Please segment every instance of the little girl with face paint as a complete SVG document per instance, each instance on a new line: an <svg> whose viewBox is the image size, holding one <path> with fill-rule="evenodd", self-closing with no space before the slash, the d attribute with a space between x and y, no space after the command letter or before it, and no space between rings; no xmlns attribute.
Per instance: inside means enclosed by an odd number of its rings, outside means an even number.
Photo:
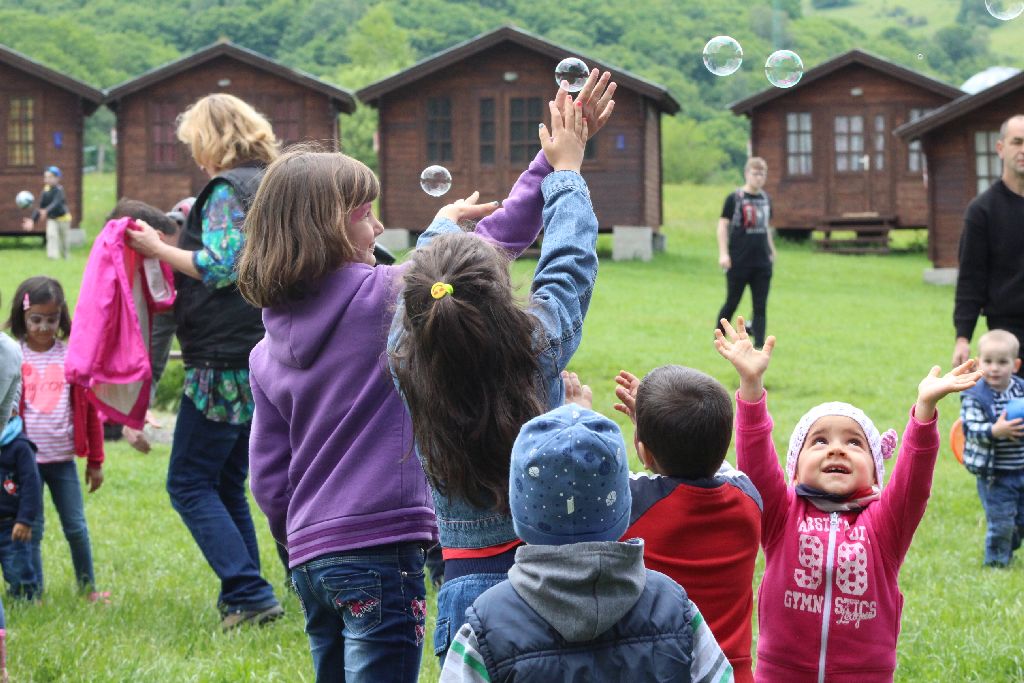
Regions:
<svg viewBox="0 0 1024 683"><path fill-rule="evenodd" d="M786 462L788 486L778 465L763 380L776 339L769 336L761 351L753 348L741 316L735 329L724 319L714 342L719 353L733 364L740 377L736 418L736 449L738 466L755 484L763 499L762 540L766 562L758 600L759 632L755 681L893 681L903 600L896 578L925 510L939 446L936 405L943 396L971 388L981 375L970 360L941 377L938 365L921 381L903 438L903 445L887 486L884 482L884 460L891 457L898 441L894 429L881 434L864 412L848 403L833 402L816 405L801 418L790 439Z"/></svg>
<svg viewBox="0 0 1024 683"><path fill-rule="evenodd" d="M22 344L22 393L19 412L24 422L25 435L38 446L37 461L42 482L49 490L71 552L76 580L83 594L89 601L109 602L109 593L96 591L91 546L75 461L75 455L88 459L84 477L90 493L99 489L104 480L102 465L104 458L102 424L95 408L89 401L82 387L68 383L65 378L64 363L71 323L63 290L59 282L51 278L39 276L24 281L18 288L13 300L8 325L12 334ZM38 514L31 533L32 560L36 580L24 597L35 597L44 590L41 545L44 528L43 514Z"/></svg>

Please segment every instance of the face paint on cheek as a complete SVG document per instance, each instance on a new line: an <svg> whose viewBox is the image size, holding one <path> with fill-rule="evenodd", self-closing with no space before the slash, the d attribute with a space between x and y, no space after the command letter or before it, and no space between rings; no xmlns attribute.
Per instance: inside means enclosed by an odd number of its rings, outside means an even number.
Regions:
<svg viewBox="0 0 1024 683"><path fill-rule="evenodd" d="M351 212L349 219L350 224L364 219L370 212L372 208L372 203L366 203L359 206Z"/></svg>

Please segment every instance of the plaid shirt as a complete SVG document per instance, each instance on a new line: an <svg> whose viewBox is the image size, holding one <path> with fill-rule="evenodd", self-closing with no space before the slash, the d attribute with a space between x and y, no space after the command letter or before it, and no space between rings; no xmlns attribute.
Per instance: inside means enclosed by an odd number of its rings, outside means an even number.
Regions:
<svg viewBox="0 0 1024 683"><path fill-rule="evenodd" d="M973 473L981 475L991 475L998 471L1024 470L1024 441L996 438L992 437L992 426L997 418L1005 409L1007 403L1013 398L1024 398L1024 382L1014 380L1006 391L1000 392L989 389L992 399L992 412L973 392L962 394L961 416L965 435L964 464Z"/></svg>

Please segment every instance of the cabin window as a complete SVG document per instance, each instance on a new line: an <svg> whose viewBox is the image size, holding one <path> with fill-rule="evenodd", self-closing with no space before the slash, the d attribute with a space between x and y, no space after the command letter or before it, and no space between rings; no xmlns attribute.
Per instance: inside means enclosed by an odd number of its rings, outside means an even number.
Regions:
<svg viewBox="0 0 1024 683"><path fill-rule="evenodd" d="M156 169L176 169L179 165L179 143L176 133L176 119L179 112L179 106L173 102L154 102L150 104L151 122L151 135L152 167Z"/></svg>
<svg viewBox="0 0 1024 683"><path fill-rule="evenodd" d="M909 173L919 174L923 173L925 162L920 139L916 139L909 143L908 148L908 165L907 169ZM912 122L926 115L932 111L931 109L912 108L909 113L909 117L908 121Z"/></svg>
<svg viewBox="0 0 1024 683"><path fill-rule="evenodd" d="M996 150L996 144L1000 138L998 131L976 131L975 136L975 146L977 191L979 195L1000 178L1002 172L1001 163Z"/></svg>
<svg viewBox="0 0 1024 683"><path fill-rule="evenodd" d="M542 100L538 97L531 98L510 98L509 136L510 162L523 162L531 160L540 149L537 133L539 124L543 121L542 114Z"/></svg>
<svg viewBox="0 0 1024 683"><path fill-rule="evenodd" d="M874 132L873 136L874 168L875 172L884 170L885 164L886 121L884 115L879 114L874 116Z"/></svg>
<svg viewBox="0 0 1024 683"><path fill-rule="evenodd" d="M14 97L9 100L7 135L8 166L30 166L35 163L34 154L34 100L30 97Z"/></svg>
<svg viewBox="0 0 1024 683"><path fill-rule="evenodd" d="M787 171L789 175L811 175L813 171L812 160L812 137L811 114L807 112L788 113L786 122L787 130Z"/></svg>
<svg viewBox="0 0 1024 683"><path fill-rule="evenodd" d="M495 163L496 153L496 137L495 104L494 98L482 98L479 103L479 114L480 118L479 131L479 160L481 164L491 165Z"/></svg>
<svg viewBox="0 0 1024 683"><path fill-rule="evenodd" d="M865 170L869 157L865 154L864 139L864 121L861 115L836 116L834 125L835 163L835 171L840 172L855 172Z"/></svg>
<svg viewBox="0 0 1024 683"><path fill-rule="evenodd" d="M272 126L276 137L281 141L282 145L287 145L300 141L300 123L302 103L301 99L288 99L275 102L273 109Z"/></svg>
<svg viewBox="0 0 1024 683"><path fill-rule="evenodd" d="M453 157L452 148L451 101L449 97L428 98L427 103L427 160L432 163L437 163L451 161Z"/></svg>

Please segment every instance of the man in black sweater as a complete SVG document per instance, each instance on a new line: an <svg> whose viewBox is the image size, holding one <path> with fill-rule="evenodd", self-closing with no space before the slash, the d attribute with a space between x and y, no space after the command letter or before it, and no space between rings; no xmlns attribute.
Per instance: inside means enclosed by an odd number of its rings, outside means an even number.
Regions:
<svg viewBox="0 0 1024 683"><path fill-rule="evenodd" d="M970 358L970 341L979 315L983 312L989 329L1004 329L1024 340L1024 115L1018 114L1008 119L1002 124L996 150L1003 163L1002 178L972 201L967 210L959 245L959 266L953 318L957 336L952 360L954 367ZM1017 373L1024 376L1024 368Z"/></svg>

